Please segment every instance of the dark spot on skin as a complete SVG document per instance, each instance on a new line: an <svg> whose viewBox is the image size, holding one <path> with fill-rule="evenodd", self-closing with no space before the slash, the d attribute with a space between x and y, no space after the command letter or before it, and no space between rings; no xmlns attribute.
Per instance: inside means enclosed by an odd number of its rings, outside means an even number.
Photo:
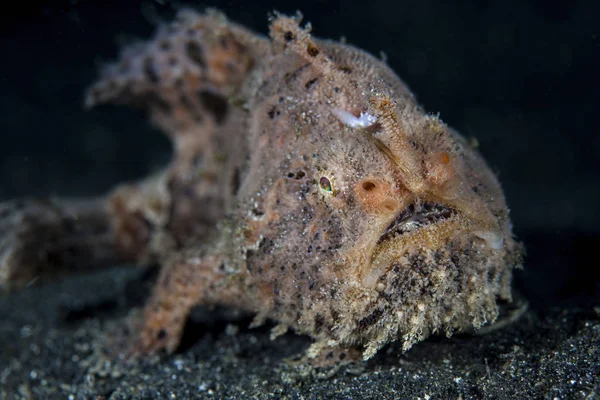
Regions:
<svg viewBox="0 0 600 400"><path fill-rule="evenodd" d="M165 51L170 50L171 46L170 42L166 40L161 40L159 44L159 49Z"/></svg>
<svg viewBox="0 0 600 400"><path fill-rule="evenodd" d="M344 360L346 358L346 354L345 352L341 352L339 356L340 361L341 360Z"/></svg>
<svg viewBox="0 0 600 400"><path fill-rule="evenodd" d="M307 89L309 89L317 82L318 78L313 78L315 79L312 79L306 82L305 87Z"/></svg>
<svg viewBox="0 0 600 400"><path fill-rule="evenodd" d="M197 94L201 102L208 112L209 111L213 115L217 124L221 124L227 116L229 106L227 100L222 96L220 96L208 91L202 91Z"/></svg>
<svg viewBox="0 0 600 400"><path fill-rule="evenodd" d="M233 195L237 194L241 184L240 172L240 168L235 168L231 178L231 187L232 193Z"/></svg>
<svg viewBox="0 0 600 400"><path fill-rule="evenodd" d="M314 328L316 332L318 332L322 329L325 320L323 316L319 314L318 313L315 317L314 322Z"/></svg>
<svg viewBox="0 0 600 400"><path fill-rule="evenodd" d="M206 68L206 62L204 58L203 50L198 43L192 41L188 41L186 45L185 50L187 56L195 63L202 68Z"/></svg>
<svg viewBox="0 0 600 400"><path fill-rule="evenodd" d="M378 309L374 311L369 315L358 322L358 328L359 330L363 330L367 328L376 323L379 318L382 314L384 310Z"/></svg>
<svg viewBox="0 0 600 400"><path fill-rule="evenodd" d="M450 256L450 258L454 265L458 266L459 264L460 266L460 257L458 255L454 254Z"/></svg>
<svg viewBox="0 0 600 400"><path fill-rule="evenodd" d="M306 173L302 170L300 170L295 173L290 171L290 172L287 173L287 178L299 180L306 176Z"/></svg>
<svg viewBox="0 0 600 400"><path fill-rule="evenodd" d="M326 359L328 360L331 360L332 359L334 354L333 353L331 350L330 353L329 351L326 355Z"/></svg>
<svg viewBox="0 0 600 400"><path fill-rule="evenodd" d="M276 115L277 110L275 106L273 106L267 113L270 119L274 119Z"/></svg>
<svg viewBox="0 0 600 400"><path fill-rule="evenodd" d="M227 50L229 49L229 39L226 37L225 36L221 36L219 39L219 43L222 49Z"/></svg>
<svg viewBox="0 0 600 400"><path fill-rule="evenodd" d="M148 57L144 59L143 66L143 70L146 77L151 83L155 84L159 82L159 76L157 72L152 57Z"/></svg>
<svg viewBox="0 0 600 400"><path fill-rule="evenodd" d="M311 209L307 207L303 207L302 212L303 216L304 214L304 219L308 220L312 219L313 216L312 209Z"/></svg>
<svg viewBox="0 0 600 400"><path fill-rule="evenodd" d="M163 328L162 328L158 331L157 335L157 339L160 340L165 339L167 336L167 331Z"/></svg>
<svg viewBox="0 0 600 400"><path fill-rule="evenodd" d="M332 309L331 314L332 321L337 322L339 318L339 313L337 311L333 310ZM335 289L331 289L332 291L331 295L332 295L333 298L335 294L334 292L333 294L333 290Z"/></svg>
<svg viewBox="0 0 600 400"><path fill-rule="evenodd" d="M199 153L195 155L192 160L192 165L197 168L198 167L203 163L204 159L204 155L203 153Z"/></svg>
<svg viewBox="0 0 600 400"><path fill-rule="evenodd" d="M192 113L197 110L196 109L196 108L192 102L186 95L182 94L179 98L180 103L191 113Z"/></svg>
<svg viewBox="0 0 600 400"><path fill-rule="evenodd" d="M307 53L312 57L316 57L319 53L319 49L315 46L311 44L310 43L307 47Z"/></svg>
<svg viewBox="0 0 600 400"><path fill-rule="evenodd" d="M334 91L337 93L341 92L340 91L340 88L338 87L334 87Z"/></svg>
<svg viewBox="0 0 600 400"><path fill-rule="evenodd" d="M290 42L295 39L295 38L294 34L290 31L286 31L283 37L285 41L289 43Z"/></svg>

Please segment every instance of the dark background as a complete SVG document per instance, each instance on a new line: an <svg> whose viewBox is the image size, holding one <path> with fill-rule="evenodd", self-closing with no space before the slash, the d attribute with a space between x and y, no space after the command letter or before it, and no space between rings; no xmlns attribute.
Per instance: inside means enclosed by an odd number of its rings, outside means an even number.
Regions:
<svg viewBox="0 0 600 400"><path fill-rule="evenodd" d="M502 181L511 211L516 233L528 249L524 270L517 273L516 286L539 311L566 305L591 306L600 303L598 248L600 244L600 216L598 211L600 142L598 114L600 81L600 1L457 1L427 0L395 1L373 0L366 2L312 0L308 1L219 1L188 3L198 8L214 6L227 13L230 18L265 34L267 27L267 13L274 9L291 14L300 8L316 36L335 39L345 36L348 42L376 54L383 50L389 63L416 94L422 104L465 135L478 138L481 151ZM166 20L181 3L159 0L46 1L44 6L11 2L12 9L4 8L0 17L0 150L0 199L33 195L82 196L100 194L120 180L138 178L163 165L169 158L169 142L139 115L127 109L105 106L87 113L82 106L82 92L95 79L98 62L115 58L121 43L149 37L158 21Z"/></svg>

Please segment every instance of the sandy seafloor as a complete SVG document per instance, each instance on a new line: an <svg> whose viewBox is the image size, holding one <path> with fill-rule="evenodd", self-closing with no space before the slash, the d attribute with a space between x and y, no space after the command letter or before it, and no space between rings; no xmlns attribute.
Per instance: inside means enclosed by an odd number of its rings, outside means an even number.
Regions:
<svg viewBox="0 0 600 400"><path fill-rule="evenodd" d="M535 398L558 399L600 399L600 308L579 307L547 310L543 315L529 310L511 325L480 335L459 335L450 339L435 337L417 345L403 355L398 345L389 345L368 362L326 369L297 366L285 360L304 350L310 341L289 333L271 342L267 328L247 329L250 319L221 311L197 310L188 325L182 349L175 355L146 359L132 366L109 362L98 354L100 330L126 313L128 308L139 304L149 286L148 274L135 270L116 270L111 272L69 279L60 283L34 288L0 299L0 344L0 399L176 399L199 398L266 399L518 399Z"/></svg>
<svg viewBox="0 0 600 400"><path fill-rule="evenodd" d="M290 14L301 9L318 37L340 38L376 54L384 50L390 65L413 90L424 107L467 136L477 138L482 153L503 184L517 237L528 248L523 271L516 271L514 287L531 306L516 322L483 335L458 335L451 338L433 337L402 354L397 343L386 347L368 362L328 371L297 367L283 361L306 350L310 340L289 333L271 342L268 327L248 330L250 318L225 310L196 310L187 328L182 349L173 356L143 360L136 367L106 363L96 355L100 334L143 303L155 276L128 267L36 286L5 296L0 294L0 399L168 399L173 398L410 399L600 399L600 269L597 262L600 239L600 207L598 118L600 79L600 3L592 0L553 1L549 0L459 1L434 0L366 1L194 0L185 2L197 8L218 7L235 20L265 34L268 12L276 9ZM83 91L96 77L96 61L115 58L120 43L150 36L157 21L166 19L177 2L169 0L47 0L42 7L34 2L13 2L0 16L0 200L26 196L86 196L102 194L118 181L135 179L155 170L168 160L170 148L164 135L151 128L144 117L124 108L104 107L85 113L82 108Z"/></svg>

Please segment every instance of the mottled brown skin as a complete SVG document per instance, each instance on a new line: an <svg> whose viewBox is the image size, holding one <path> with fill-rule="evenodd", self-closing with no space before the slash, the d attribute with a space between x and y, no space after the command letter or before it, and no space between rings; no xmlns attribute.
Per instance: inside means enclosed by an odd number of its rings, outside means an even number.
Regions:
<svg viewBox="0 0 600 400"><path fill-rule="evenodd" d="M200 304L222 304L256 313L255 326L270 318L277 323L274 337L290 328L315 340L307 355L321 359L350 347L367 359L389 341L400 340L406 350L435 331L450 334L492 322L498 317L498 300L511 300L512 269L521 262L521 246L513 240L507 209L499 182L476 151L437 117L424 112L403 82L381 61L349 45L311 38L309 29L299 27L300 18L276 15L271 19L270 40L245 30L214 11L200 14L184 10L174 24L160 30L152 41L124 49L119 62L106 67L99 81L88 91L87 105L114 102L143 107L174 142L175 153L171 164L161 173L134 184L120 186L102 200L78 208L55 200L31 215L27 224L16 222L15 215L26 215L32 208L25 203L21 211L6 211L0 280L8 287L21 286L36 276L51 275L53 270L43 265L53 258L55 265L75 266L83 260L100 267L120 260L163 264L158 283L146 307L131 352L138 355L177 348L190 308ZM39 252L45 241L40 231L53 233L54 241ZM49 209L57 215L49 223L41 224Z"/></svg>

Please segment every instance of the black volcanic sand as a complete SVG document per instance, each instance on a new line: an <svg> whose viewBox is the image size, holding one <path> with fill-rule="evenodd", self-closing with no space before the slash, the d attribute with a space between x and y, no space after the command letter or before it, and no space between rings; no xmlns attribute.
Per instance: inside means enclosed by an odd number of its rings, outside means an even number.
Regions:
<svg viewBox="0 0 600 400"><path fill-rule="evenodd" d="M360 365L352 364L334 369L318 369L296 366L283 360L302 352L309 344L308 338L287 334L273 341L269 340L269 328L247 329L250 319L225 310L196 310L187 327L182 347L176 355L145 359L133 366L109 363L97 355L101 330L114 325L133 307L141 305L155 274L132 269L119 269L94 275L70 278L61 282L34 287L0 298L0 344L0 399L24 398L33 399L95 399L270 398L418 399L468 399L472 398L523 399L529 398L592 399L600 397L600 307L580 307L546 310L543 315L527 310L516 322L480 335L457 335L450 339L435 337L417 345L404 355L397 344L386 347L371 360Z"/></svg>

